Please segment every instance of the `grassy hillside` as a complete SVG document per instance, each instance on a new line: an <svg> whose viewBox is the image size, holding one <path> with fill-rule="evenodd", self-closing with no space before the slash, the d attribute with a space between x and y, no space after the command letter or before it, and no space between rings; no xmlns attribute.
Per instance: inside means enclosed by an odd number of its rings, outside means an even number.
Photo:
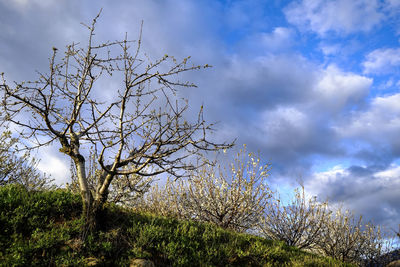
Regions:
<svg viewBox="0 0 400 267"><path fill-rule="evenodd" d="M13 185L0 187L0 266L84 266L96 263L100 266L129 266L130 259L141 258L151 259L158 266L351 266L331 259L309 254L275 241L268 240L248 234L241 234L229 231L207 224L189 221L184 221L142 213L134 213L114 205L109 205L103 215L99 233L88 235L85 244L80 241L82 223L80 219L81 205L80 197L64 190L40 192L28 192L22 187Z"/></svg>

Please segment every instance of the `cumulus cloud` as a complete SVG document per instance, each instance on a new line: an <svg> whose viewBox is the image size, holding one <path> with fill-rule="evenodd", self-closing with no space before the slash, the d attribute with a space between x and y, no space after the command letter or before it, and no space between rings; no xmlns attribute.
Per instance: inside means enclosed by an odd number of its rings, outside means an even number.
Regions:
<svg viewBox="0 0 400 267"><path fill-rule="evenodd" d="M341 71L338 67L331 65L322 71L321 77L315 87L315 93L322 105L320 106L324 109L330 108L336 111L341 111L347 107L356 105L358 103L364 100L368 94L372 83L372 79L352 73L348 73Z"/></svg>
<svg viewBox="0 0 400 267"><path fill-rule="evenodd" d="M355 112L351 118L342 125L338 126L336 130L343 138L355 138L366 141L370 143L389 143L391 147L400 149L400 142L397 141L398 137L398 133L400 130L400 94L394 94L392 95L375 97L372 101L369 109L363 111Z"/></svg>
<svg viewBox="0 0 400 267"><path fill-rule="evenodd" d="M226 128L245 129L247 131L229 131L236 134L240 143L247 143L252 150L260 150L266 157L271 158L276 173L285 172L292 168L297 169L302 165L307 168L315 155L346 155L345 149L341 144L334 126L342 121L344 113L358 105L362 105L370 91L372 83L372 79L353 73L344 71L335 66L320 67L297 55L272 54L251 60L245 56L237 55L220 66L216 66L215 75L217 80L209 79L210 92L206 106L212 109L211 118L217 118L224 123Z"/></svg>
<svg viewBox="0 0 400 267"><path fill-rule="evenodd" d="M340 140L347 143L349 156L356 158L377 166L387 166L400 156L400 142L398 138L398 133L400 130L400 109L398 104L400 100L400 94L394 94L385 96L375 97L370 105L367 109L353 112L351 116L343 120L334 127Z"/></svg>
<svg viewBox="0 0 400 267"><path fill-rule="evenodd" d="M307 175L307 171L315 155L337 156L346 154L346 149L342 145L333 126L341 122L344 113L356 106L363 103L370 90L372 80L364 76L349 72L345 72L334 66L322 68L294 55L276 55L257 58L259 59L249 62L239 57L227 65L224 69L223 75L217 74L226 84L220 87L220 97L215 98L226 100L218 113L226 124L234 125L235 129L246 129L246 131L237 131L239 142L248 144L251 149L261 151L271 162L277 175L292 173L296 176Z"/></svg>
<svg viewBox="0 0 400 267"><path fill-rule="evenodd" d="M289 151L297 151L304 150L305 147L309 147L309 144L312 126L312 121L310 117L299 109L289 106L284 107L280 106L273 110L264 112L262 115L261 127L265 136L265 142L269 147Z"/></svg>
<svg viewBox="0 0 400 267"><path fill-rule="evenodd" d="M325 171L314 173L311 179L307 180L305 187L311 195L317 195L320 200L327 200L333 204L342 204L347 208L353 210L358 214L363 214L365 220L374 220L375 223L390 227L396 230L399 222L395 220L400 216L400 209L398 205L400 201L400 182L399 178L400 174L400 165L393 164L383 169L372 166L360 166L356 165L345 168L341 166L336 166Z"/></svg>
<svg viewBox="0 0 400 267"><path fill-rule="evenodd" d="M381 74L391 72L398 70L400 63L400 48L388 48L384 49L378 49L371 52L367 55L365 60L362 64L364 69L364 73L375 74Z"/></svg>
<svg viewBox="0 0 400 267"><path fill-rule="evenodd" d="M262 110L266 107L271 109L277 105L283 105L289 103L308 101L310 90L317 76L314 70L315 66L304 58L297 55L280 55L268 54L268 55L250 59L245 56L239 55L230 58L229 61L222 65L220 71L216 68L219 77L224 84L217 83L224 89L220 92L235 105L246 106L253 110Z"/></svg>
<svg viewBox="0 0 400 267"><path fill-rule="evenodd" d="M324 37L328 32L333 32L344 35L360 31L368 31L381 22L383 15L379 10L379 3L375 0L356 0L352 1L342 0L303 0L299 1L295 1L288 5L285 11L286 17L289 22L300 27L301 28L310 30Z"/></svg>
<svg viewBox="0 0 400 267"><path fill-rule="evenodd" d="M263 33L261 37L261 41L263 46L269 51L277 51L282 50L289 47L293 44L294 32L292 29L284 27L277 27L270 33Z"/></svg>

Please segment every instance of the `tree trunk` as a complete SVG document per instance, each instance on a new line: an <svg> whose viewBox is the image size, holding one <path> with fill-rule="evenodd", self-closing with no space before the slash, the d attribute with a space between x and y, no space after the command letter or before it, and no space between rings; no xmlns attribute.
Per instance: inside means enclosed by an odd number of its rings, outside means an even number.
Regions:
<svg viewBox="0 0 400 267"><path fill-rule="evenodd" d="M82 213L82 217L84 221L84 225L82 233L82 240L85 240L87 236L90 232L95 232L99 227L100 218L101 218L108 195L108 188L113 176L105 172L101 174L99 178L98 185L95 192L92 192L87 179L85 168L85 160L83 156L79 154L78 149L75 152L76 157L73 158L76 167L78 180L82 199L83 206Z"/></svg>
<svg viewBox="0 0 400 267"><path fill-rule="evenodd" d="M94 199L92 197L89 203L83 203L82 217L83 217L85 225L84 224L83 233L83 234L84 239L87 235L89 233L97 231L99 228L99 222L100 222L99 218L100 218L103 211L104 206L104 202L98 199Z"/></svg>
<svg viewBox="0 0 400 267"><path fill-rule="evenodd" d="M88 183L86 174L85 165L85 161L84 157L78 154L78 156L74 158L73 157L76 168L78 181L79 183L82 200L82 217L84 221L84 226L83 226L81 239L85 240L88 234L88 233L96 231L97 227L97 221L98 215L102 208L103 204L104 203L100 203L94 199Z"/></svg>
<svg viewBox="0 0 400 267"><path fill-rule="evenodd" d="M101 225L100 224L103 220L104 205L107 199L108 191L103 194L96 192L94 199L92 194L89 190L90 196L89 200L84 199L83 206L82 215L85 223L83 231L83 237L85 238L88 233L97 231ZM86 198L86 194L82 192L81 197Z"/></svg>

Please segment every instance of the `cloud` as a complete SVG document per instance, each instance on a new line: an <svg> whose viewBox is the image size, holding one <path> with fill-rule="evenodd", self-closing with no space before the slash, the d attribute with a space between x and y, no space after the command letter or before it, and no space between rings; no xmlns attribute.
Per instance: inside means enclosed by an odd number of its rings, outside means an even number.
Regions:
<svg viewBox="0 0 400 267"><path fill-rule="evenodd" d="M400 151L400 142L398 141L398 133L400 130L400 94L394 94L392 95L375 97L367 110L356 112L347 121L343 121L343 125L338 126L336 129L339 135L343 138L352 138L366 141L375 144L390 144L390 146Z"/></svg>
<svg viewBox="0 0 400 267"><path fill-rule="evenodd" d="M194 63L208 63L215 67L211 70L192 73L183 77L200 85L198 89L180 90L178 94L189 98L192 111L187 117L196 116L201 103L205 105L205 118L210 122L219 121L215 138L219 140L231 140L238 137L238 143L251 143L254 151L261 149L266 158L273 154L275 165L282 166L276 170L296 168L303 164L308 169L313 155L320 154L334 155L343 153L343 148L333 145L337 140L336 133L331 126L337 124L338 116L346 109L361 102L368 92L371 81L365 77L341 70L337 67L330 66L324 68L289 50L296 37L295 31L287 27L275 27L269 32L264 30L257 34L249 34L235 51L227 53L218 30L212 26L220 23L218 18L225 18L233 9L238 10L233 4L224 9L218 5L208 5L193 1L184 1L176 0L160 4L154 1L148 1L129 9L127 0L120 5L105 5L97 30L95 40L114 40L120 38L127 31L134 40L137 35L141 19L144 19L143 40L143 47L147 54L156 58L167 53L181 58L192 54ZM16 24L13 31L22 31L19 35L4 35L9 52L8 58L0 60L14 64L8 64L6 72L20 76L25 79L26 74L41 62L45 69L52 44L64 45L73 40L84 40L86 33L85 29L79 25L80 21L88 22L98 11L101 3L90 7L83 3L79 12L73 12L76 2L64 2L45 19L40 19L41 15L23 16L19 25L15 17L10 16L11 21ZM115 82L103 83L103 88L115 88ZM180 11L180 16L169 16L175 7ZM23 26L23 22L33 25L28 32ZM258 6L257 2L246 4L240 1L240 5ZM32 39L31 47L24 41L28 38ZM45 24L50 20L56 21L46 28ZM38 28L37 33L31 33L33 28ZM259 46L245 45L258 42ZM104 89L104 96L110 95ZM62 14L58 11L67 10ZM38 30L45 27L45 31Z"/></svg>
<svg viewBox="0 0 400 267"><path fill-rule="evenodd" d="M37 167L42 172L47 174L51 174L51 176L55 181L56 185L62 185L71 178L69 162L66 156L62 156L59 152L54 149L46 147L40 150L41 154L46 156L42 156L40 161Z"/></svg>
<svg viewBox="0 0 400 267"><path fill-rule="evenodd" d="M53 0L0 0L1 5L2 4L7 5L16 11L22 13L24 13L33 8L40 8L45 9L57 3L57 1Z"/></svg>
<svg viewBox="0 0 400 267"><path fill-rule="evenodd" d="M366 60L362 64L364 69L364 73L373 74L381 74L393 72L398 71L398 67L400 66L400 48L394 49L396 48L387 48L385 49L377 49L371 52L366 56Z"/></svg>
<svg viewBox="0 0 400 267"><path fill-rule="evenodd" d="M255 0L237 0L235 1L229 1L225 2L223 7L221 7L219 14L228 30L235 30L244 31L263 28L266 23L264 11L265 5L265 1Z"/></svg>
<svg viewBox="0 0 400 267"><path fill-rule="evenodd" d="M351 1L343 0L302 0L300 1L295 1L288 5L285 10L285 14L288 21L302 29L306 29L315 32L321 36L326 36L328 33L333 32L340 35L345 35L361 31L367 32L380 23L384 16L379 10L379 5L377 0L355 0Z"/></svg>
<svg viewBox="0 0 400 267"><path fill-rule="evenodd" d="M331 65L322 71L321 77L315 87L315 93L320 105L322 109L332 109L337 112L340 112L351 106L351 107L363 101L368 94L372 83L372 79L352 73L348 73L341 71L338 67Z"/></svg>
<svg viewBox="0 0 400 267"><path fill-rule="evenodd" d="M224 84L219 84L224 90L221 92L231 101L232 105L246 106L253 110L261 110L266 107L270 109L278 105L283 105L290 103L308 101L310 90L316 78L314 70L315 66L300 56L296 55L280 55L268 54L268 55L250 59L245 55L237 55L232 57L222 66L216 66L216 68L220 68L221 72L217 71Z"/></svg>
<svg viewBox="0 0 400 267"><path fill-rule="evenodd" d="M284 27L277 27L270 33L263 33L261 36L261 42L264 47L269 51L277 51L289 48L293 44L294 40L294 32L292 29Z"/></svg>
<svg viewBox="0 0 400 267"><path fill-rule="evenodd" d="M350 72L345 72L334 66L323 68L295 55L284 55L280 54L260 57L253 61L237 56L223 68L222 74L218 72L216 74L225 84L216 83L219 92L215 99L224 99L224 106L215 100L206 102L208 106L213 105L221 108L212 112L219 115L219 119L233 128L247 130L241 132L236 131L240 143L247 143L251 149L260 150L266 157L270 157L276 174L281 174L291 170L303 169L306 173L315 155L342 156L346 155L346 149L341 145L334 127L343 120L343 115L355 106L363 104L370 90L372 79Z"/></svg>
<svg viewBox="0 0 400 267"><path fill-rule="evenodd" d="M380 224L397 229L398 223L397 219L400 215L400 209L398 205L400 198L399 190L400 186L400 165L393 164L383 169L372 166L360 166L356 165L345 168L341 166L337 166L322 172L318 172L314 173L311 179L307 180L304 188L312 195L317 195L321 201L328 199L329 203L334 204L342 204L347 208L353 210L358 214L362 214L365 220L373 220L375 224Z"/></svg>
<svg viewBox="0 0 400 267"><path fill-rule="evenodd" d="M362 109L353 111L333 127L342 143L346 144L348 156L352 157L371 165L386 167L396 160L400 155L400 142L398 138L398 133L400 130L400 109L398 104L400 100L400 94L395 94L391 95L374 97L368 106Z"/></svg>
<svg viewBox="0 0 400 267"><path fill-rule="evenodd" d="M385 8L389 13L389 14L394 15L398 14L400 11L400 1L398 0L384 0Z"/></svg>
<svg viewBox="0 0 400 267"><path fill-rule="evenodd" d="M273 110L264 112L262 116L261 126L265 140L259 142L263 142L270 148L280 149L288 151L300 151L310 147L309 143L312 127L312 121L309 116L300 110L290 106L283 107L281 106Z"/></svg>
<svg viewBox="0 0 400 267"><path fill-rule="evenodd" d="M320 44L320 48L324 55L327 56L336 56L341 49L342 49L341 45L337 44L328 44L322 43L324 44Z"/></svg>

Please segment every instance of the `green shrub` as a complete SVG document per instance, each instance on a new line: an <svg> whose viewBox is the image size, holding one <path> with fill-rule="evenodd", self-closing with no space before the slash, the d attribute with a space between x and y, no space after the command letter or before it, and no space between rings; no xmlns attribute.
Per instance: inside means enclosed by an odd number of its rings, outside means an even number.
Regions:
<svg viewBox="0 0 400 267"><path fill-rule="evenodd" d="M9 262L5 265L20 266L34 264L47 264L54 263L57 257L64 256L60 249L72 235L77 235L79 227L66 224L64 220L80 217L81 204L80 197L60 189L51 191L36 192L28 191L21 185L14 184L0 187L0 261Z"/></svg>

